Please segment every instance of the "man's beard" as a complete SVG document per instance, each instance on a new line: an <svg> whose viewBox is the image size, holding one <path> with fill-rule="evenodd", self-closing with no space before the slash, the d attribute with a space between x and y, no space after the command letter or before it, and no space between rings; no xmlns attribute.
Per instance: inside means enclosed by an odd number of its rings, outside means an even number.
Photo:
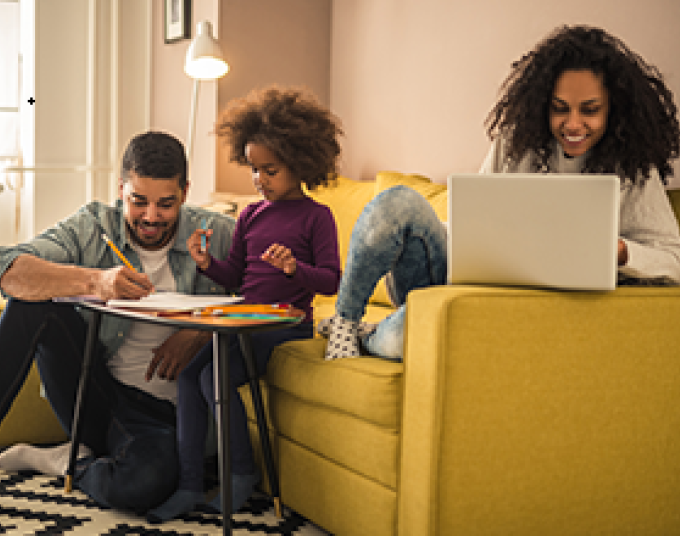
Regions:
<svg viewBox="0 0 680 536"><path fill-rule="evenodd" d="M165 223L157 224L143 224L147 227L161 228L161 233L158 238L150 241L142 238L134 229L140 224L137 220L132 227L127 221L126 224L128 233L132 240L138 245L144 248L160 248L167 244L172 236L174 236L177 226L177 222L170 224Z"/></svg>

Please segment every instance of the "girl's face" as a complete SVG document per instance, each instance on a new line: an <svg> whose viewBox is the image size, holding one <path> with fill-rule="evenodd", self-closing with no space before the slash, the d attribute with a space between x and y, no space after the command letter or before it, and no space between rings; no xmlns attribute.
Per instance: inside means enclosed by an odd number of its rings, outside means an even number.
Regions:
<svg viewBox="0 0 680 536"><path fill-rule="evenodd" d="M563 72L556 81L553 91L549 114L550 129L553 135L561 145L566 155L573 157L582 155L598 143L605 133L609 108L608 93L602 82L601 77L589 70L569 70Z"/></svg>
<svg viewBox="0 0 680 536"><path fill-rule="evenodd" d="M277 201L299 199L304 196L300 180L293 176L289 168L282 163L266 146L256 143L248 143L245 148L245 154L247 161L251 168L253 183L257 190L269 201Z"/></svg>

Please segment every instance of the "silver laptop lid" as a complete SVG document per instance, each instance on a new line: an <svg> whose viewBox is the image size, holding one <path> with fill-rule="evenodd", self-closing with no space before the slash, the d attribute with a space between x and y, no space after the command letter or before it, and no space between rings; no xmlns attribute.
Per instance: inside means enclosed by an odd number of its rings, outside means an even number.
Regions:
<svg viewBox="0 0 680 536"><path fill-rule="evenodd" d="M455 284L476 284L509 285L589 290L613 290L616 285L616 267L620 192L619 179L614 175L516 174L453 174L448 177L448 222L449 227L448 260L448 282Z"/></svg>

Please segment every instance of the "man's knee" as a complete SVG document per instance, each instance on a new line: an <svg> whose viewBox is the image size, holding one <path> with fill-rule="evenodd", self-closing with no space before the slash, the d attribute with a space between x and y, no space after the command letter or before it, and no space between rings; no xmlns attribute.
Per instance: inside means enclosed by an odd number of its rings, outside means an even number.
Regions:
<svg viewBox="0 0 680 536"><path fill-rule="evenodd" d="M113 508L143 513L165 501L174 491L178 481L179 469L174 430L163 431L137 438L133 441L117 456L97 460L86 472L79 484L83 491L99 502Z"/></svg>

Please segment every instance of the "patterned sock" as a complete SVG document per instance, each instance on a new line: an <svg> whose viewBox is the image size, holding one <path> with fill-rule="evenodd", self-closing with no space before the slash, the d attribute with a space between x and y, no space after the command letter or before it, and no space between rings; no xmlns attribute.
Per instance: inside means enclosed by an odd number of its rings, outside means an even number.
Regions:
<svg viewBox="0 0 680 536"><path fill-rule="evenodd" d="M318 334L325 338L329 338L331 331L331 324L334 317L329 317L320 320L317 325L316 330ZM363 338L366 336L371 334L377 327L379 323L370 323L361 321L358 325L357 330L357 334L359 338Z"/></svg>
<svg viewBox="0 0 680 536"><path fill-rule="evenodd" d="M54 447L37 447L26 444L18 444L11 447L0 454L0 469L7 471L32 470L51 476L63 476L67 469L71 446L70 441ZM82 444L78 448L77 459L91 455L92 451L86 446Z"/></svg>
<svg viewBox="0 0 680 536"><path fill-rule="evenodd" d="M204 501L204 495L202 492L178 489L172 496L161 505L147 512L146 519L150 524L158 524L175 518L181 515L192 511L196 506Z"/></svg>
<svg viewBox="0 0 680 536"><path fill-rule="evenodd" d="M330 319L331 330L325 352L325 360L333 360L338 358L353 357L360 356L361 354L359 346L358 333L359 322L345 319L337 314Z"/></svg>

